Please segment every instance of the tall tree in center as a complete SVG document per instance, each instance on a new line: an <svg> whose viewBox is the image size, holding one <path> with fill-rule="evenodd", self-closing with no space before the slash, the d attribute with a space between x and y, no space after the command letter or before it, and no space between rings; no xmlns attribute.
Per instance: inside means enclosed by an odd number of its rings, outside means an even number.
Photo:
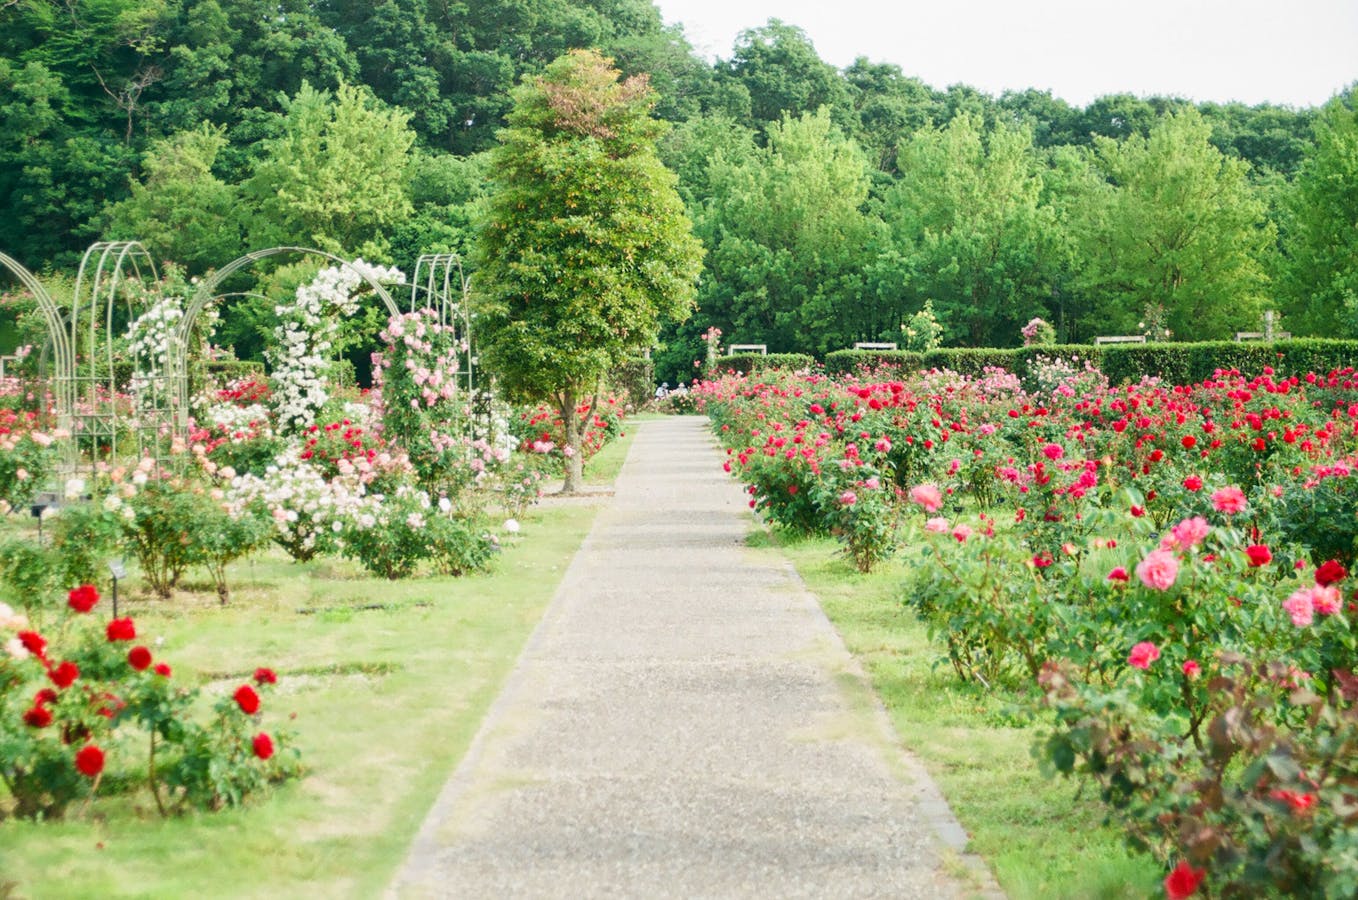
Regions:
<svg viewBox="0 0 1358 900"><path fill-rule="evenodd" d="M649 115L657 98L643 75L621 80L611 61L592 51L573 51L552 62L543 74L514 89L512 110L493 157L495 181L480 236L478 275L479 331L487 362L505 390L524 399L550 399L562 417L569 454L564 492L578 491L582 480L581 427L578 408L597 394L602 377L616 364L654 344L662 321L681 321L692 311L702 254L675 187L677 178L660 162L655 143L667 126Z"/></svg>

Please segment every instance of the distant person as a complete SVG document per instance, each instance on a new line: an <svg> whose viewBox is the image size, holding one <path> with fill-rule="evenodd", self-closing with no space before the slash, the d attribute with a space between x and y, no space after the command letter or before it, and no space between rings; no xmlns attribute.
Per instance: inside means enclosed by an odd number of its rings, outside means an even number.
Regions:
<svg viewBox="0 0 1358 900"><path fill-rule="evenodd" d="M677 396L683 396L687 395L688 391L683 381L681 381L672 393Z"/></svg>
<svg viewBox="0 0 1358 900"><path fill-rule="evenodd" d="M662 400L669 396L668 382L663 382L656 390L654 396L656 400Z"/></svg>

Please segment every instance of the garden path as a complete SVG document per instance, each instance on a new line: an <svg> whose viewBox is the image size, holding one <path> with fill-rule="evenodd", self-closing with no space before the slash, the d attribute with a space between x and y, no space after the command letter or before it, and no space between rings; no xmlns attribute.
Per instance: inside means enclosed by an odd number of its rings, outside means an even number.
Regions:
<svg viewBox="0 0 1358 900"><path fill-rule="evenodd" d="M790 565L775 553L745 546L752 524L741 488L721 471L721 458L702 418L671 417L639 423L626 464L544 617L462 763L438 799L388 894L393 897L954 897L998 894L983 867L959 852L966 837L927 775L900 748L856 664Z"/></svg>

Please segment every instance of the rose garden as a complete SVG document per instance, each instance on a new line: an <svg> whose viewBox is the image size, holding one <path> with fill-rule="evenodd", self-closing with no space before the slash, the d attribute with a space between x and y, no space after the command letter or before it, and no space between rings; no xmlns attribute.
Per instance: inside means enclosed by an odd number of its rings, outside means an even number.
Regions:
<svg viewBox="0 0 1358 900"><path fill-rule="evenodd" d="M781 707L778 679L811 657L837 703L822 722L770 727L792 747L852 744L863 719L885 710L888 751L917 762L962 839L926 875L942 893L1022 897L1358 896L1358 341L1276 335L1273 322L1234 341L1173 340L1164 316L1194 317L1154 296L1136 333L1062 345L1043 315L1062 303L1056 276L1005 281L992 310L925 300L855 320L852 310L914 278L942 296L961 267L956 246L888 272L901 253L820 273L797 310L758 309L800 258L736 233L817 218L851 180L824 111L770 125L767 142L722 156L723 131L685 133L672 159L744 198L719 214L662 162L656 91L594 51L569 50L507 92L500 129L465 214L468 233L417 244L396 215L365 242L305 229L183 265L150 239L99 240L67 268L0 254L0 329L17 350L0 359L0 896L376 896L410 889L449 787L501 741L536 724L509 701L540 689L543 708L574 709L523 670L555 652L571 672L628 678L652 653L562 651L570 604L595 605L647 639L649 583L589 591L587 553L630 553L665 528L677 557L698 543L682 476L723 469L742 490L739 546L813 593L809 645L756 654L766 706ZM665 457L664 507L618 512L617 547L595 536L651 435L696 414L712 436L700 459ZM703 683L718 649L682 657L680 703L705 727L708 704L741 703L748 682ZM257 161L246 196L284 219L316 200L288 192L306 166ZM820 160L832 186L821 200L784 203L752 173L765 154L773 171ZM334 100L302 83L287 114L335 116L322 131L337 155L344 117L376 112L342 79ZM964 118L937 146L975 139L978 166L1019 138ZM832 244L873 246L891 230L825 221ZM1003 317L1023 347L941 347L944 336L994 338ZM1186 114L1127 151L1127 160L1202 125ZM759 641L763 619L731 627L705 606L692 622ZM1015 256L1074 258L1073 244L1033 238ZM749 559L683 577L758 581ZM709 764L723 743L687 747L688 719L668 747ZM406 120L394 112L363 135L400 144ZM803 809L770 825L780 835L823 825ZM1107 319L1060 309L1064 337ZM484 793L549 781L512 770ZM634 828L621 843L637 859L656 835ZM602 744L620 721L580 718ZM655 384L677 371L692 385L667 396ZM700 281L720 314L695 316ZM570 836L607 834L614 820L575 826ZM1036 175L1017 187L1043 216ZM593 783L571 773L569 786L592 799ZM561 744L562 760L603 751ZM928 225L920 248L952 239ZM924 171L933 150L904 147ZM903 186L883 207L918 200ZM822 644L853 655L825 664Z"/></svg>

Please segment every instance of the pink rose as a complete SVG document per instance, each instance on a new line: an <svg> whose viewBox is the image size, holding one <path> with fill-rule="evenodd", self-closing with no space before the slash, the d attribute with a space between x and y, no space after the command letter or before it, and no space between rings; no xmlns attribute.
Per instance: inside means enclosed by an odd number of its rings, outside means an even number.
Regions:
<svg viewBox="0 0 1358 900"><path fill-rule="evenodd" d="M942 505L942 496L940 491L936 486L928 484L914 486L910 491L910 499L930 513L938 511Z"/></svg>
<svg viewBox="0 0 1358 900"><path fill-rule="evenodd" d="M959 524L952 529L952 536L960 543L964 543L973 533L973 529L969 526L965 524Z"/></svg>
<svg viewBox="0 0 1358 900"><path fill-rule="evenodd" d="M1189 678L1195 678L1199 676L1201 672L1201 665L1196 661L1191 659L1184 662L1182 666L1182 670L1185 676Z"/></svg>
<svg viewBox="0 0 1358 900"><path fill-rule="evenodd" d="M1314 608L1312 600L1312 592L1310 588L1304 588L1296 591L1283 603L1283 608L1289 613L1292 623L1297 627L1306 627L1312 624L1314 612Z"/></svg>
<svg viewBox="0 0 1358 900"><path fill-rule="evenodd" d="M1172 527L1170 534L1161 539L1161 549L1189 549L1200 545L1212 528L1201 516L1184 520Z"/></svg>
<svg viewBox="0 0 1358 900"><path fill-rule="evenodd" d="M935 533L944 534L948 533L950 530L949 522L944 518L940 517L934 517L927 520L925 524L925 530Z"/></svg>
<svg viewBox="0 0 1358 900"><path fill-rule="evenodd" d="M1239 487L1229 486L1215 491L1211 498L1215 509L1219 512L1227 514L1233 514L1241 512L1246 508L1247 502L1244 493Z"/></svg>
<svg viewBox="0 0 1358 900"><path fill-rule="evenodd" d="M1341 608L1341 596L1338 589L1332 586L1325 586L1317 585L1311 589L1311 605L1315 612L1323 616L1333 615L1339 612Z"/></svg>
<svg viewBox="0 0 1358 900"><path fill-rule="evenodd" d="M1166 590L1173 586L1179 571L1179 562L1172 552L1165 549L1158 549L1149 553L1136 567L1135 572L1144 586L1158 590Z"/></svg>
<svg viewBox="0 0 1358 900"><path fill-rule="evenodd" d="M839 496L839 502L844 506L853 506L857 501L857 495L852 491L846 490Z"/></svg>
<svg viewBox="0 0 1358 900"><path fill-rule="evenodd" d="M1151 663L1159 658L1160 653L1156 645L1151 642L1140 642L1131 649L1128 659L1129 665L1144 670L1148 670Z"/></svg>

